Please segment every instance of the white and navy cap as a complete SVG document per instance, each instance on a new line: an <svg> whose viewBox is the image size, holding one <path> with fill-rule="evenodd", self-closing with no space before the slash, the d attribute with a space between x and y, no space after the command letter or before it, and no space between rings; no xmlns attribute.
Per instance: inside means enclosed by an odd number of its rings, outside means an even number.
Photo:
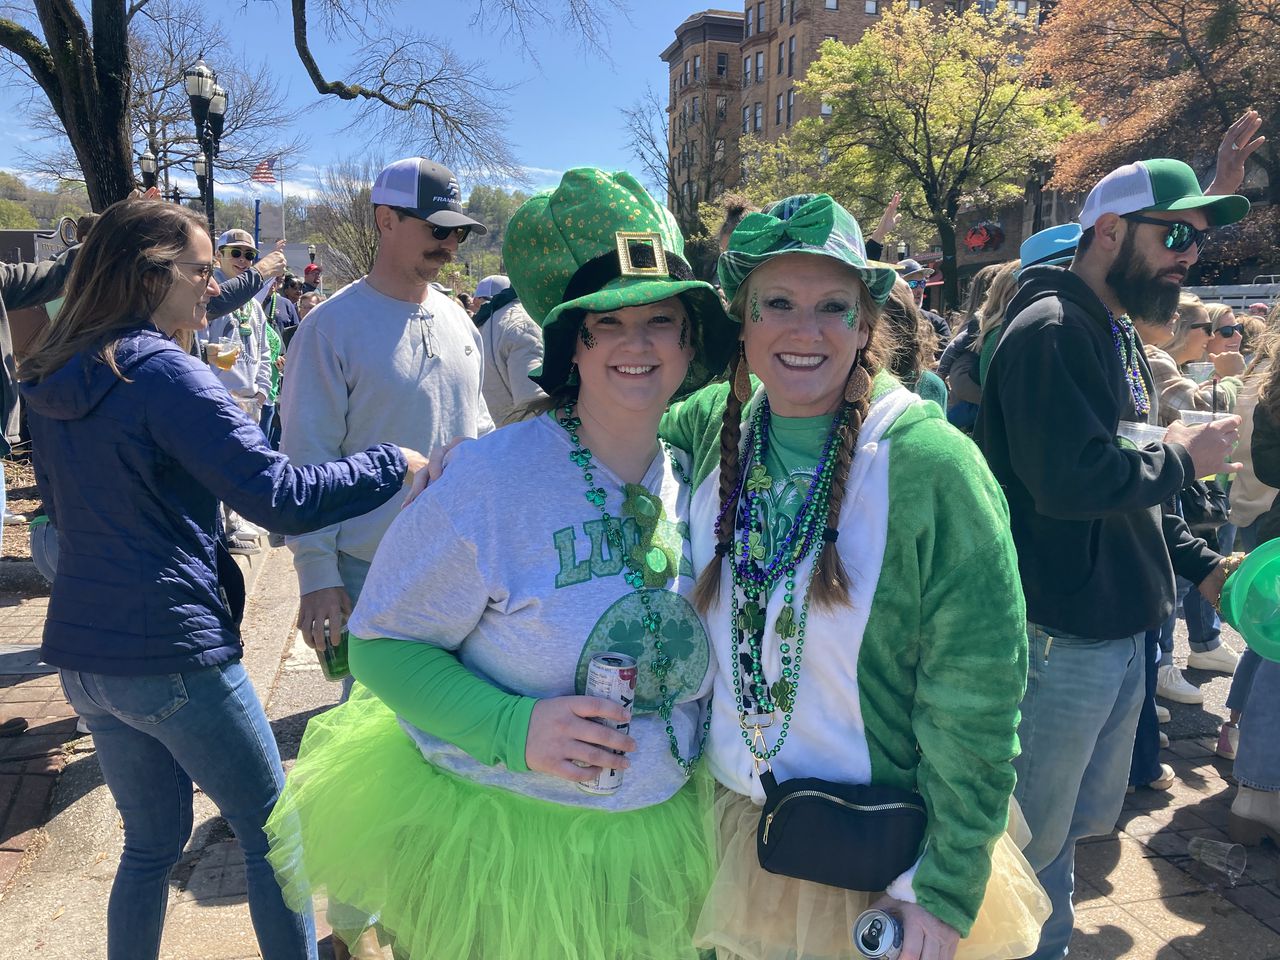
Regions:
<svg viewBox="0 0 1280 960"><path fill-rule="evenodd" d="M456 177L444 166L423 157L413 157L396 161L383 169L379 174L371 190L371 202L375 205L386 205L399 208L434 225L446 227L470 227L479 235L487 232L484 225L463 214L460 190Z"/></svg>
<svg viewBox="0 0 1280 960"><path fill-rule="evenodd" d="M480 280L476 287L474 296L480 298L492 298L511 287L511 282L506 275L490 275Z"/></svg>
<svg viewBox="0 0 1280 960"><path fill-rule="evenodd" d="M1211 226L1220 226L1240 221L1247 213L1251 203L1241 195L1203 195L1194 171L1181 160L1158 158L1124 165L1112 171L1100 180L1087 195L1079 220L1082 231L1092 228L1101 216L1109 213L1121 216L1147 211L1175 211L1203 209Z"/></svg>

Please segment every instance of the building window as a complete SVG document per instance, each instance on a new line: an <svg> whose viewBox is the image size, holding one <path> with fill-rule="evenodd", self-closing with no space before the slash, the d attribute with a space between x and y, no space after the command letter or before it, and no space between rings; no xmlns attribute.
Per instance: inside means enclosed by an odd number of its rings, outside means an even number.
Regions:
<svg viewBox="0 0 1280 960"><path fill-rule="evenodd" d="M757 5L757 32L762 33L766 31L766 4L760 1Z"/></svg>
<svg viewBox="0 0 1280 960"><path fill-rule="evenodd" d="M727 96L717 96L716 103L716 114L718 119L724 119L727 114Z"/></svg>
<svg viewBox="0 0 1280 960"><path fill-rule="evenodd" d="M697 142L692 140L689 144L688 162L690 166L696 166L698 162L698 155Z"/></svg>
<svg viewBox="0 0 1280 960"><path fill-rule="evenodd" d="M793 89L787 92L786 123L788 127L792 124L794 115L795 93Z"/></svg>
<svg viewBox="0 0 1280 960"><path fill-rule="evenodd" d="M764 52L760 51L755 54L755 78L757 82L763 82L765 78L765 63Z"/></svg>
<svg viewBox="0 0 1280 960"><path fill-rule="evenodd" d="M1012 13L1021 17L1026 17L1029 12L1029 4L1028 0L1009 0L1009 7Z"/></svg>
<svg viewBox="0 0 1280 960"><path fill-rule="evenodd" d="M785 44L781 42L778 45L777 75L781 75L784 68L784 64Z"/></svg>
<svg viewBox="0 0 1280 960"><path fill-rule="evenodd" d="M825 34L824 37L824 41L827 40L834 41L838 42L838 35L832 34Z"/></svg>
<svg viewBox="0 0 1280 960"><path fill-rule="evenodd" d="M743 75L742 86L745 88L749 86L751 82L752 71L751 64L751 56L744 56L743 61Z"/></svg>
<svg viewBox="0 0 1280 960"><path fill-rule="evenodd" d="M788 57L787 76L794 76L794 65L796 49L796 39L794 35L788 39Z"/></svg>
<svg viewBox="0 0 1280 960"><path fill-rule="evenodd" d="M879 0L864 0L864 12L869 15L873 15L878 14L878 4Z"/></svg>
<svg viewBox="0 0 1280 960"><path fill-rule="evenodd" d="M779 0L779 25L786 23L787 17L787 12L788 4L787 0Z"/></svg>
<svg viewBox="0 0 1280 960"><path fill-rule="evenodd" d="M728 53L717 53L717 59L716 76L723 77L727 76L728 66Z"/></svg>
<svg viewBox="0 0 1280 960"><path fill-rule="evenodd" d="M753 34L754 18L754 9L749 5L746 10L745 25L745 37L749 37Z"/></svg>
<svg viewBox="0 0 1280 960"><path fill-rule="evenodd" d="M742 133L745 134L750 131L751 110L749 105L742 108Z"/></svg>
<svg viewBox="0 0 1280 960"><path fill-rule="evenodd" d="M824 5L826 10L838 10L838 0L825 0Z"/></svg>
<svg viewBox="0 0 1280 960"><path fill-rule="evenodd" d="M754 131L760 131L764 129L763 106L761 102L755 102L754 107Z"/></svg>
<svg viewBox="0 0 1280 960"><path fill-rule="evenodd" d="M692 99L691 108L691 122L696 123L699 121L699 97L695 95Z"/></svg>
<svg viewBox="0 0 1280 960"><path fill-rule="evenodd" d="M921 9L921 0L908 0L909 9L913 10L917 10Z"/></svg>
<svg viewBox="0 0 1280 960"><path fill-rule="evenodd" d="M721 138L714 141L713 157L715 161L723 161L725 154L725 140Z"/></svg>
<svg viewBox="0 0 1280 960"><path fill-rule="evenodd" d="M701 78L702 58L701 55L695 55L693 62L693 80L697 83Z"/></svg>
<svg viewBox="0 0 1280 960"><path fill-rule="evenodd" d="M823 118L832 116L832 108L830 104L824 101L820 107L820 114Z"/></svg>
<svg viewBox="0 0 1280 960"><path fill-rule="evenodd" d="M779 93L776 98L775 113L775 126L781 126L783 121L783 106L784 98L783 94Z"/></svg>
<svg viewBox="0 0 1280 960"><path fill-rule="evenodd" d="M684 86L688 84L689 80L689 63L686 59L683 64L681 85Z"/></svg>

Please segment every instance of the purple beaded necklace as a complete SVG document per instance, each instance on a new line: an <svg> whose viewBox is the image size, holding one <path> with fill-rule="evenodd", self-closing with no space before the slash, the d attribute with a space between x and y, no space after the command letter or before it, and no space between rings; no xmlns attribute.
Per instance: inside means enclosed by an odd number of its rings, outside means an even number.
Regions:
<svg viewBox="0 0 1280 960"><path fill-rule="evenodd" d="M1149 395L1138 357L1139 349L1136 332L1128 315L1123 314L1116 318L1108 308L1107 313L1115 349L1125 371L1125 376L1134 404L1137 415L1144 418L1148 415L1151 407Z"/></svg>

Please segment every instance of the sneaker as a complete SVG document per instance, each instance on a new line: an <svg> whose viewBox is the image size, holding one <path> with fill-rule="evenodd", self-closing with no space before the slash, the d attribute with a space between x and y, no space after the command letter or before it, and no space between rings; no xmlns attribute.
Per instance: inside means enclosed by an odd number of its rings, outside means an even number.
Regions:
<svg viewBox="0 0 1280 960"><path fill-rule="evenodd" d="M91 732L85 720L81 717L77 717L76 728L76 732L81 735L89 735Z"/></svg>
<svg viewBox="0 0 1280 960"><path fill-rule="evenodd" d="M25 516L11 512L6 508L3 513L3 525L7 526L12 525L19 525L27 523L27 519Z"/></svg>
<svg viewBox="0 0 1280 960"><path fill-rule="evenodd" d="M1204 694L1200 689L1189 683L1175 664L1163 664L1158 667L1158 675L1156 689L1156 695L1162 698L1186 704L1202 704L1204 700Z"/></svg>
<svg viewBox="0 0 1280 960"><path fill-rule="evenodd" d="M1167 790L1172 786L1176 779L1175 773L1172 767L1168 764L1160 763L1160 776L1153 780L1145 784L1141 784L1142 787L1153 790ZM1135 792L1135 785L1130 785L1127 790L1127 793L1131 794Z"/></svg>
<svg viewBox="0 0 1280 960"><path fill-rule="evenodd" d="M1168 736L1162 730L1158 734L1160 748L1168 748L1170 742Z"/></svg>
<svg viewBox="0 0 1280 960"><path fill-rule="evenodd" d="M1237 752L1239 739L1239 729L1237 724L1227 720L1221 726L1219 735L1215 749L1215 754L1223 759L1234 760Z"/></svg>
<svg viewBox="0 0 1280 960"><path fill-rule="evenodd" d="M1157 703L1155 707L1156 718L1159 724L1165 724L1171 722L1171 714L1168 708L1162 705Z"/></svg>
<svg viewBox="0 0 1280 960"><path fill-rule="evenodd" d="M234 555L243 555L248 556L255 555L262 552L262 548L255 539L243 538L239 536L233 536L228 538L228 548L230 553Z"/></svg>
<svg viewBox="0 0 1280 960"><path fill-rule="evenodd" d="M1220 645L1208 651L1193 651L1189 654L1187 665L1189 669L1197 669L1229 675L1234 675L1238 662L1237 655L1224 646Z"/></svg>
<svg viewBox="0 0 1280 960"><path fill-rule="evenodd" d="M240 537L259 538L267 536L268 530L250 522L242 517L238 517L235 527L235 533Z"/></svg>

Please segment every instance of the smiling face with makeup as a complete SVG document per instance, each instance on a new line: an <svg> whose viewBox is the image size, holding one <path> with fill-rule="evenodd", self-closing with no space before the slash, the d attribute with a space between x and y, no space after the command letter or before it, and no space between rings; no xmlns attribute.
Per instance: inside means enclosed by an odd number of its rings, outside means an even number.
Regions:
<svg viewBox="0 0 1280 960"><path fill-rule="evenodd" d="M853 269L830 257L799 254L776 256L752 271L740 293L744 300L742 337L749 370L762 381L774 412L785 417L807 417L833 413L839 405L852 367L859 351L865 347L870 335L870 304L864 284Z"/></svg>

